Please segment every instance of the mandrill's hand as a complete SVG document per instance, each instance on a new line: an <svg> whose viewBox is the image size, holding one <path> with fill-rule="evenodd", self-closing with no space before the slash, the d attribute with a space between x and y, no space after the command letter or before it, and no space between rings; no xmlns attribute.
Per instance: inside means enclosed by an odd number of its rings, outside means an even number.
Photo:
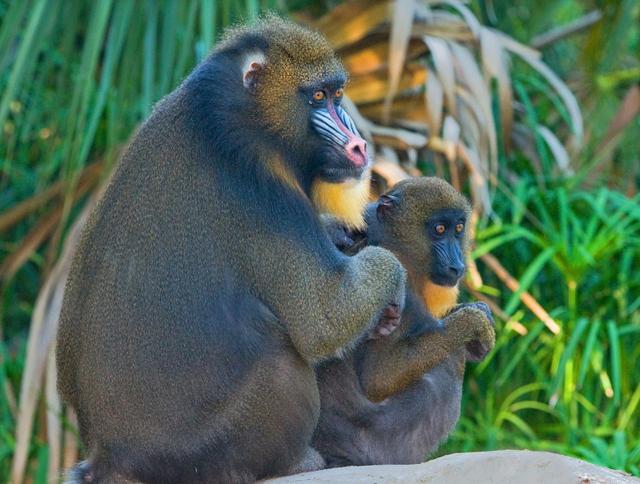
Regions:
<svg viewBox="0 0 640 484"><path fill-rule="evenodd" d="M395 331L400 324L401 320L401 309L399 305L395 303L389 303L384 309L378 323L373 329L368 339L377 339L388 336L394 331Z"/></svg>
<svg viewBox="0 0 640 484"><path fill-rule="evenodd" d="M495 325L492 313L489 307L483 302L458 304L449 314L445 319L445 323L453 344L460 344L464 345L466 352L466 359L469 361L478 362L484 359L495 345Z"/></svg>
<svg viewBox="0 0 640 484"><path fill-rule="evenodd" d="M366 228L356 229L350 229L342 222L333 216L326 214L321 214L320 220L328 236L337 249L347 255L352 256L356 254L364 248L367 244L367 232Z"/></svg>
<svg viewBox="0 0 640 484"><path fill-rule="evenodd" d="M344 224L331 215L324 214L320 216L321 222L327 234L334 245L341 251L345 251L351 248L355 242L351 236L351 234Z"/></svg>

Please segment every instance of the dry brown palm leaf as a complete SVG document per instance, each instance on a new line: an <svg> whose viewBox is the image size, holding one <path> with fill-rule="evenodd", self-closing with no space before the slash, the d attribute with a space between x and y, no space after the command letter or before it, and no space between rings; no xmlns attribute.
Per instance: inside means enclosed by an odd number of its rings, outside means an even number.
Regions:
<svg viewBox="0 0 640 484"><path fill-rule="evenodd" d="M558 334L562 331L560 327L534 297L528 291L523 291L520 296L521 299L524 303L547 327L553 334ZM489 266L492 270L503 282L510 289L515 293L520 288L520 284L500 263L495 257L490 254L485 254L480 257L483 262Z"/></svg>
<svg viewBox="0 0 640 484"><path fill-rule="evenodd" d="M23 239L20 245L10 255L5 258L0 266L0 280L9 280L29 259L46 239L55 231L62 217L63 211L63 204L62 200L60 204L41 217L41 218ZM94 187L99 175L99 170L96 168L92 168L89 176L81 178L71 198L73 202L77 201ZM29 209L34 209L36 203L29 205ZM36 195L37 203L41 203L41 200ZM53 190L50 189L45 192L49 193Z"/></svg>
<svg viewBox="0 0 640 484"><path fill-rule="evenodd" d="M425 109L422 94L406 94L401 97L396 98L391 107L390 118L390 125L399 124L409 121L417 123L416 131L425 132L428 125L428 114ZM381 101L372 103L360 104L359 108L364 116L377 122L384 122L384 103Z"/></svg>
<svg viewBox="0 0 640 484"><path fill-rule="evenodd" d="M388 0L355 0L337 6L315 23L314 27L323 32L328 39L336 49L348 46L362 39L381 25L389 21L390 7Z"/></svg>
<svg viewBox="0 0 640 484"><path fill-rule="evenodd" d="M407 130L382 126L376 126L373 130L373 138L377 143L393 147L394 149L407 150L425 147L427 143L427 137L418 133Z"/></svg>
<svg viewBox="0 0 640 484"><path fill-rule="evenodd" d="M425 98L428 129L430 133L439 133L442 122L442 114L444 103L444 87L433 71L427 69L427 80L425 88Z"/></svg>
<svg viewBox="0 0 640 484"><path fill-rule="evenodd" d="M583 138L583 121L581 111L576 98L567 86L545 63L540 60L540 56L538 52L510 38L503 34L498 33L498 37L502 40L504 47L508 50L517 55L532 67L542 76L545 78L561 98L567 109L571 120L571 127L573 132L574 138L570 140L570 145L574 150L581 146Z"/></svg>
<svg viewBox="0 0 640 484"><path fill-rule="evenodd" d="M537 125L536 130L544 140L552 153L558 167L563 174L570 175L572 172L570 165L570 158L567 151L556 135L545 126Z"/></svg>
<svg viewBox="0 0 640 484"><path fill-rule="evenodd" d="M377 35L372 35L369 42L352 50L346 49L341 52L341 58L345 67L350 76L361 76L385 69L389 69L389 45L388 34L381 34ZM414 39L409 42L406 53L406 60L413 60L426 53L427 49L423 43Z"/></svg>
<svg viewBox="0 0 640 484"><path fill-rule="evenodd" d="M424 42L428 47L431 54L434 66L434 72L440 82L444 93L445 105L449 113L455 116L457 111L456 106L455 86L456 86L455 72L452 53L448 42L440 38L429 36L424 36Z"/></svg>
<svg viewBox="0 0 640 484"><path fill-rule="evenodd" d="M61 195L65 190L65 181L58 181L45 190L18 204L0 215L0 232L7 230L12 227L23 219ZM94 162L86 167L82 172L78 183L81 185L88 183L93 184L99 177L103 168L102 162Z"/></svg>
<svg viewBox="0 0 640 484"><path fill-rule="evenodd" d="M470 31L476 39L479 37L482 26L473 13L462 1L456 0L427 0L427 4L432 7L445 5L450 7L457 11L463 18Z"/></svg>
<svg viewBox="0 0 640 484"><path fill-rule="evenodd" d="M424 11L428 14L412 26L412 34L417 37L431 36L455 41L466 42L474 41L475 38L473 33L464 21L455 15L445 11L429 10Z"/></svg>
<svg viewBox="0 0 640 484"><path fill-rule="evenodd" d="M357 104L369 103L377 101L384 101L391 86L388 76L385 72L381 72L362 76L354 76L348 86L348 93L352 100ZM403 68L402 75L399 81L398 90L403 91L414 90L423 87L426 80L426 71L422 65L418 64L409 64Z"/></svg>
<svg viewBox="0 0 640 484"><path fill-rule="evenodd" d="M462 0L376 0L372 1L354 0L343 3L315 23L314 27L322 31L343 56L352 76L347 91L363 116L380 124L398 127L443 140L444 119L449 115L460 127L460 138L469 154L465 159L448 159L449 176L454 176L458 165L474 166L476 184L481 179L488 185L497 178L498 148L498 125L502 131L505 149L509 150L514 124L514 96L510 75L510 59L514 55L522 59L536 70L557 92L569 113L575 142L580 142L582 134L582 120L575 98L569 90L541 60L538 52L494 30L483 26ZM385 151L385 158L391 158L386 147L400 151L395 157L407 167L406 160L414 160L416 152L394 137L376 136L376 160ZM567 142L545 132L543 136L562 170L569 170ZM476 188L475 194L481 197L476 206L490 210L490 190ZM493 82L500 112L494 116ZM438 144L429 142L430 148Z"/></svg>
<svg viewBox="0 0 640 484"><path fill-rule="evenodd" d="M459 191L461 190L461 184L458 169L456 164L457 158L457 150L455 149L460 139L461 130L460 125L456 122L454 118L446 115L443 128L443 138L452 149L445 151L445 155L449 164L449 171L452 185Z"/></svg>
<svg viewBox="0 0 640 484"><path fill-rule="evenodd" d="M48 422L47 428L49 443L55 446L49 450L55 452L49 456L58 460L51 462L49 468L50 476L55 477L59 468L61 455L60 442L61 431L60 424L51 422L60 420L60 404L55 387L55 365L51 357L58 326L58 320L62 304L64 288L71 263L72 255L93 202L89 204L75 222L65 242L62 254L40 291L33 312L27 345L25 366L22 376L18 415L16 427L16 440L11 475L11 482L23 482L36 407L41 391L46 368L48 389L45 393L47 398Z"/></svg>
<svg viewBox="0 0 640 484"><path fill-rule="evenodd" d="M62 460L62 403L57 390L57 368L55 360L55 346L53 343L50 348L45 377L45 390L47 433L47 440L49 451L48 458L47 481L52 483L57 481L60 473L60 467Z"/></svg>
<svg viewBox="0 0 640 484"><path fill-rule="evenodd" d="M400 81L403 76L403 70L411 34L411 26L413 22L415 5L415 0L395 0L393 9L390 38L389 43L389 86L386 95L384 105L384 120L388 122L391 104L400 87Z"/></svg>
<svg viewBox="0 0 640 484"><path fill-rule="evenodd" d="M513 95L508 69L506 54L499 37L490 29L481 27L480 34L481 49L482 55L482 64L488 88L492 79L496 79L500 109L500 115L501 127L505 144L505 148L509 151L511 144L511 134L513 122Z"/></svg>
<svg viewBox="0 0 640 484"><path fill-rule="evenodd" d="M389 186L394 185L399 182L410 177L410 175L405 171L396 163L389 161L384 160L380 160L374 167L374 172L378 175L383 177L386 181Z"/></svg>

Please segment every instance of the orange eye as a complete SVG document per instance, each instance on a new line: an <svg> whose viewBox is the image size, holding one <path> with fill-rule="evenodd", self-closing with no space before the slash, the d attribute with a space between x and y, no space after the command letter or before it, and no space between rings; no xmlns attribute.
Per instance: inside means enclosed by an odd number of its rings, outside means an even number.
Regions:
<svg viewBox="0 0 640 484"><path fill-rule="evenodd" d="M435 230L437 234L441 235L445 233L446 229L444 224L438 224L435 226Z"/></svg>
<svg viewBox="0 0 640 484"><path fill-rule="evenodd" d="M457 233L461 233L464 229L464 224L462 223L458 223L457 225L456 223L455 229Z"/></svg>
<svg viewBox="0 0 640 484"><path fill-rule="evenodd" d="M313 95L313 99L316 101L322 101L324 100L326 96L324 92L325 91L319 90L317 91L315 91Z"/></svg>
<svg viewBox="0 0 640 484"><path fill-rule="evenodd" d="M335 96L337 98L341 98L343 95L343 89L341 88L337 90L336 89Z"/></svg>

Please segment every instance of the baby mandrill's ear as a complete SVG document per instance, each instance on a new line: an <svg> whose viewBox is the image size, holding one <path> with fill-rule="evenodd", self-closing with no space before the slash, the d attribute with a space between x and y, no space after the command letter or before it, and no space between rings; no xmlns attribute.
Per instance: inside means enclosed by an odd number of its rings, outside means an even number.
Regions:
<svg viewBox="0 0 640 484"><path fill-rule="evenodd" d="M390 213L397 203L397 198L394 196L385 194L380 197L378 203L376 210L378 218L382 218Z"/></svg>
<svg viewBox="0 0 640 484"><path fill-rule="evenodd" d="M243 63L243 86L252 94L256 94L259 85L265 70L266 65L266 61L264 53L258 51L247 55Z"/></svg>

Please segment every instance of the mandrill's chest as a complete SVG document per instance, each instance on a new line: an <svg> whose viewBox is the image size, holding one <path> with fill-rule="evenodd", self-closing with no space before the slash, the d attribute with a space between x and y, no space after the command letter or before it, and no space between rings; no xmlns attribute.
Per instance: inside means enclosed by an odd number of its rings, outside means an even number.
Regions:
<svg viewBox="0 0 640 484"><path fill-rule="evenodd" d="M451 287L440 286L430 282L424 284L422 291L422 294L425 304L431 313L437 318L441 318L448 313L451 308L456 305L459 293L458 285Z"/></svg>

